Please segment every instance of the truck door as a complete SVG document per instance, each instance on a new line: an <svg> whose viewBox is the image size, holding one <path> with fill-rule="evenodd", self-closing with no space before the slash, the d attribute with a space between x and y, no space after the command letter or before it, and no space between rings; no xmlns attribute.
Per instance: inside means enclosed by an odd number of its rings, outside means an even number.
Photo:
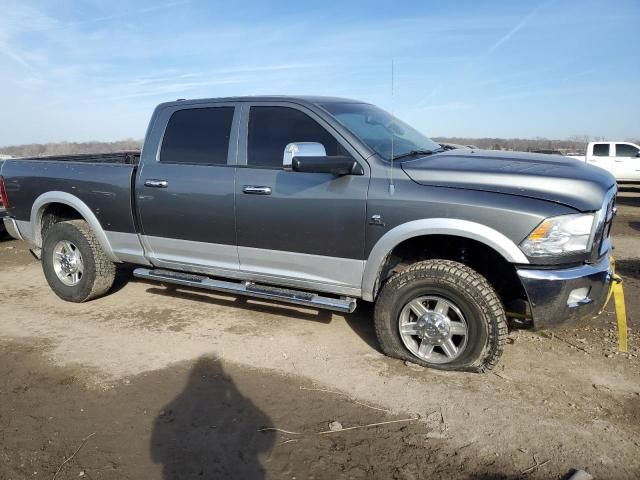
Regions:
<svg viewBox="0 0 640 480"><path fill-rule="evenodd" d="M593 143L593 152L587 152L587 161L591 164L606 170L613 173L613 161L611 149L611 144L607 143Z"/></svg>
<svg viewBox="0 0 640 480"><path fill-rule="evenodd" d="M640 150L636 145L625 143L615 143L614 173L617 179L623 181L640 181L640 158L638 154Z"/></svg>
<svg viewBox="0 0 640 480"><path fill-rule="evenodd" d="M143 149L141 165L136 182L137 212L141 230L141 239L147 257L155 266L221 274L239 269L235 234L234 186L237 137L238 109L232 103L210 103L212 104L172 105L156 114L154 125L166 125L165 129L150 128L150 134L157 136L146 143L160 145L156 152Z"/></svg>
<svg viewBox="0 0 640 480"><path fill-rule="evenodd" d="M301 106L288 103L252 103L244 105L236 188L237 228L240 269L251 278L267 277L272 282L297 287L344 294L356 294L360 291L364 262L366 211L366 199L370 174L368 164L359 160L366 174L359 176L351 175L337 176L326 173L291 172L283 170L283 156L286 145L295 142L317 142L323 145L328 156L350 155L357 159L357 153L319 116Z"/></svg>

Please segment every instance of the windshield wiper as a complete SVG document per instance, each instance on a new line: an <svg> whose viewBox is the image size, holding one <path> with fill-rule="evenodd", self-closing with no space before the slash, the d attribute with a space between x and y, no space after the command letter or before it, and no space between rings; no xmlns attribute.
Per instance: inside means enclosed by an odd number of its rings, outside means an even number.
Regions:
<svg viewBox="0 0 640 480"><path fill-rule="evenodd" d="M401 154L395 155L393 158L394 161L403 158L420 155L428 155L444 151L444 150L445 149L441 148L440 149L432 150L412 150L408 152Z"/></svg>

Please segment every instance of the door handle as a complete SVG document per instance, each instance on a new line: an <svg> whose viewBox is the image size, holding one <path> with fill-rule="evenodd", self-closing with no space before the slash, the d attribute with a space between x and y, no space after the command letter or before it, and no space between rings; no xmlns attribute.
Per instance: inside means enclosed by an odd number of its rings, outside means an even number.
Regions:
<svg viewBox="0 0 640 480"><path fill-rule="evenodd" d="M144 185L148 187L159 188L167 188L168 186L168 181L164 180L152 179L149 179L145 180Z"/></svg>
<svg viewBox="0 0 640 480"><path fill-rule="evenodd" d="M262 195L271 195L272 191L271 187L265 186L255 186L245 185L243 188L243 193L247 194Z"/></svg>

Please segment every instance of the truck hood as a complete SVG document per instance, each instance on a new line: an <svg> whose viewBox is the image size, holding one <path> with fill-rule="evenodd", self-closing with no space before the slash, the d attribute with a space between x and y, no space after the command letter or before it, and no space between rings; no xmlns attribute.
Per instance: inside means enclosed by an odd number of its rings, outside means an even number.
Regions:
<svg viewBox="0 0 640 480"><path fill-rule="evenodd" d="M581 211L594 211L601 208L606 192L615 185L615 178L607 171L570 158L557 155L534 154L517 152L508 152L458 149L403 162L400 166L412 180L421 185L468 189L508 194L539 199L563 204Z"/></svg>

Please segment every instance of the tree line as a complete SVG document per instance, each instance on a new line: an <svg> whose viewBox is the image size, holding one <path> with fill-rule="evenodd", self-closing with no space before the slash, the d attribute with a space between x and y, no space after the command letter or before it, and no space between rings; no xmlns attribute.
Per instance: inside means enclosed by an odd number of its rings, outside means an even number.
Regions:
<svg viewBox="0 0 640 480"><path fill-rule="evenodd" d="M465 145L473 145L482 149L523 151L548 150L555 150L565 153L575 153L584 152L586 145L589 141L606 141L604 137L574 136L567 139L558 139L536 138L531 139L511 138L482 138L460 137L437 137L433 139L442 143L451 143ZM66 142L39 144L31 144L0 147L0 155L8 155L14 157L30 157L54 155L108 153L129 150L139 150L142 145L142 139L127 139L119 141L105 142L92 141L88 142ZM625 139L631 142L640 145L640 139Z"/></svg>
<svg viewBox="0 0 640 480"><path fill-rule="evenodd" d="M473 145L481 149L523 151L528 152L540 150L553 150L562 152L563 154L572 153L579 153L584 154L587 144L592 141L617 141L615 140L627 141L640 145L640 139L628 139L582 136L573 136L566 139L552 139L536 137L531 139L515 138L478 138L456 137L436 137L434 140L441 143L449 143L465 145Z"/></svg>

